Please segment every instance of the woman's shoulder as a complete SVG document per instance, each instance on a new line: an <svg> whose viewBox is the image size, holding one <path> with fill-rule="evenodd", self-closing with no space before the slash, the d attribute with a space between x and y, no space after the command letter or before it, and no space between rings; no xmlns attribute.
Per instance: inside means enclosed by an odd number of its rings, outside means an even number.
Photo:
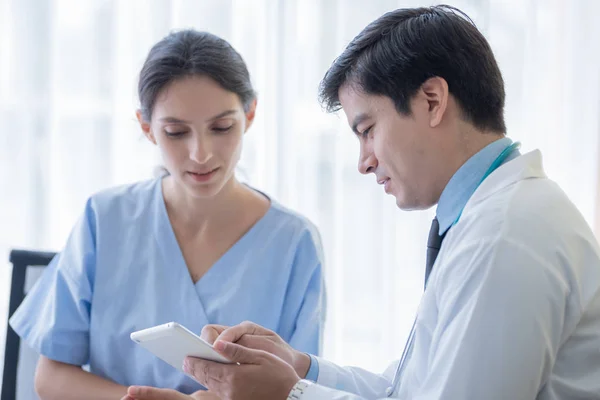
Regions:
<svg viewBox="0 0 600 400"><path fill-rule="evenodd" d="M95 214L103 216L109 214L118 213L124 215L135 215L151 206L151 203L155 202L162 192L158 192L161 188L160 179L151 179L133 183L114 186L94 193L88 200L88 206L94 210Z"/></svg>
<svg viewBox="0 0 600 400"><path fill-rule="evenodd" d="M299 241L309 241L314 243L317 247L321 248L321 236L319 230L316 225L306 216L283 205L275 200L271 199L271 205L267 215L269 218L269 226L272 230L276 230L278 235L282 238L294 238Z"/></svg>

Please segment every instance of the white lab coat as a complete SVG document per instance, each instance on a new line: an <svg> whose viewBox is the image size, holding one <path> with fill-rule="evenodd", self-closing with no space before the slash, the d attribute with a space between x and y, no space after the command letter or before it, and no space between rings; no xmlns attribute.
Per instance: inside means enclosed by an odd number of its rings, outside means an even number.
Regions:
<svg viewBox="0 0 600 400"><path fill-rule="evenodd" d="M600 251L596 239L582 216L558 186L544 175L540 151L534 151L506 163L493 172L479 187L468 202L458 223L448 231L420 305L413 351L405 367L399 387L393 394L393 398L417 400L519 400L523 399L554 400L600 399ZM397 362L380 375L355 368L342 368L319 358L319 383L308 387L300 398L304 400L346 400L386 398L386 390L391 384Z"/></svg>

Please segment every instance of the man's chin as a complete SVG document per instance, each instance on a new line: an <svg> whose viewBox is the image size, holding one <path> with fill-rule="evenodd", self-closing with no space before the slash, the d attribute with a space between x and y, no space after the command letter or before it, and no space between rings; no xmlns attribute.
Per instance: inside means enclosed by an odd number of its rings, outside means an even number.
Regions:
<svg viewBox="0 0 600 400"><path fill-rule="evenodd" d="M404 196L394 195L396 199L396 204L399 209L403 211L417 211L426 210L432 207L435 204L430 204L430 202L424 202L414 198L407 198Z"/></svg>

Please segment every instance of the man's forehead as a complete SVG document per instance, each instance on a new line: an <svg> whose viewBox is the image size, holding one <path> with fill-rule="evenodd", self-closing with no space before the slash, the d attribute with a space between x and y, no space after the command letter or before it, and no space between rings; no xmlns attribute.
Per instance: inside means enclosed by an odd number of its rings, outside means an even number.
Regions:
<svg viewBox="0 0 600 400"><path fill-rule="evenodd" d="M370 97L360 88L358 84L352 83L346 83L341 86L338 92L339 99L341 104L355 105L359 105L363 103L368 103Z"/></svg>
<svg viewBox="0 0 600 400"><path fill-rule="evenodd" d="M346 84L341 87L339 91L339 97L340 103L350 126L354 125L358 119L363 120L370 116L372 114L373 106L373 97L356 87L356 85L350 85Z"/></svg>

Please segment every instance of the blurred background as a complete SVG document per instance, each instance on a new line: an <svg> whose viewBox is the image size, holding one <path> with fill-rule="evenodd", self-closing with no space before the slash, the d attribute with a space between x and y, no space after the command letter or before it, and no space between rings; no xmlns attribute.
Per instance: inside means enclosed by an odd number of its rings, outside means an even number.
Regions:
<svg viewBox="0 0 600 400"><path fill-rule="evenodd" d="M143 136L135 120L137 75L151 46L172 30L189 27L212 32L230 41L246 60L259 96L257 120L246 136L241 168L245 180L286 205L308 216L321 230L325 248L328 297L325 356L341 364L356 364L378 371L400 356L421 295L426 237L434 210L408 213L397 210L394 201L370 178L357 174L358 144L342 115L326 115L317 102L317 85L332 61L367 23L394 8L435 4L427 1L343 0L0 0L0 323L0 361L3 356L11 270L7 255L12 247L59 251L89 195L109 186L150 178L160 161L156 150ZM600 3L593 0L467 0L447 2L467 12L490 41L504 76L507 94L506 117L509 137L523 142L522 150L542 149L547 174L560 184L596 231L600 228L598 211L600 112Z"/></svg>

